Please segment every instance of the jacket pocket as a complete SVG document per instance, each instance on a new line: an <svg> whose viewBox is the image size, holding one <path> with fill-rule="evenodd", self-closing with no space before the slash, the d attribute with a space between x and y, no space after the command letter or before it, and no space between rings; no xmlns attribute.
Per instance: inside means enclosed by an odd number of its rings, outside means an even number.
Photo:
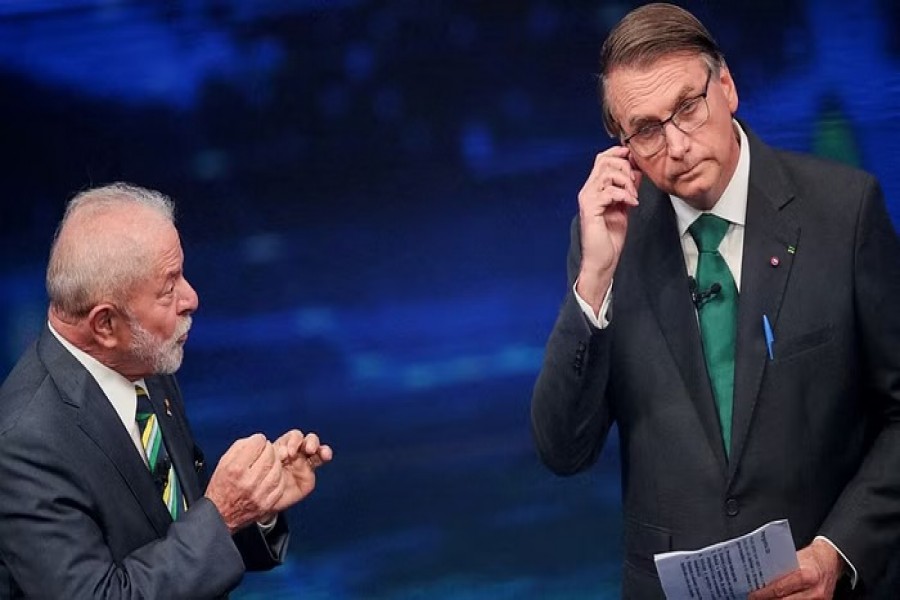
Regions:
<svg viewBox="0 0 900 600"><path fill-rule="evenodd" d="M828 325L823 328L775 342L774 349L775 360L782 361L805 352L812 350L830 341L833 336L833 329L831 325Z"/></svg>
<svg viewBox="0 0 900 600"><path fill-rule="evenodd" d="M672 550L672 536L670 531L664 528L642 522L626 516L624 527L625 557L626 565L656 576L656 568L653 559L654 554L665 552Z"/></svg>

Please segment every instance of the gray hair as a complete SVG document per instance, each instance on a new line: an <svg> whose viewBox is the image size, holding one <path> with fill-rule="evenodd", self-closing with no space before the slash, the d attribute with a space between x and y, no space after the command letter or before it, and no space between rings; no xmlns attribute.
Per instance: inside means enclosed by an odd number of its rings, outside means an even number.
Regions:
<svg viewBox="0 0 900 600"><path fill-rule="evenodd" d="M640 7L630 12L611 30L602 47L600 55L600 72L598 90L603 107L604 126L610 135L615 136L621 134L621 128L612 116L606 94L606 78L613 69L619 67L646 68L661 58L681 53L697 55L704 59L711 71L717 75L724 62L724 56L715 40L703 24L693 15L685 9L667 3L655 3Z"/></svg>
<svg viewBox="0 0 900 600"><path fill-rule="evenodd" d="M146 249L131 236L106 234L96 223L97 218L115 211L142 208L150 209L165 221L174 224L174 204L169 198L159 192L120 182L81 192L70 200L56 233L51 249L46 278L46 286L51 306L62 314L76 318L84 317L100 302L109 301L124 308L129 293L136 282L147 276L150 266Z"/></svg>

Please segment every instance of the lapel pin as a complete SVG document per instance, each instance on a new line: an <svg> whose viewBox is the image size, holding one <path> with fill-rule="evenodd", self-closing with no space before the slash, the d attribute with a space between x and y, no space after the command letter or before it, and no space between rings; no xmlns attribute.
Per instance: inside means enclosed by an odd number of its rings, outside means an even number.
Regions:
<svg viewBox="0 0 900 600"><path fill-rule="evenodd" d="M787 252L792 255L795 254L796 250L796 247L793 245L789 245L787 248Z"/></svg>
<svg viewBox="0 0 900 600"><path fill-rule="evenodd" d="M168 398L164 398L164 405L166 414L168 417L172 417L170 402Z"/></svg>
<svg viewBox="0 0 900 600"><path fill-rule="evenodd" d="M769 262L772 267L777 267L780 263L780 259L776 256L772 256Z"/></svg>

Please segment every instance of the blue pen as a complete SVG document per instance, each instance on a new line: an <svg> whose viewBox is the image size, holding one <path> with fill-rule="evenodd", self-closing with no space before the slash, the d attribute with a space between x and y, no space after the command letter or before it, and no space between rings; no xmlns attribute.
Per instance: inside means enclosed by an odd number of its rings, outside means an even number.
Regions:
<svg viewBox="0 0 900 600"><path fill-rule="evenodd" d="M768 316L764 314L763 317L763 326L767 350L769 360L774 360L774 354L773 347L775 340L772 328Z"/></svg>

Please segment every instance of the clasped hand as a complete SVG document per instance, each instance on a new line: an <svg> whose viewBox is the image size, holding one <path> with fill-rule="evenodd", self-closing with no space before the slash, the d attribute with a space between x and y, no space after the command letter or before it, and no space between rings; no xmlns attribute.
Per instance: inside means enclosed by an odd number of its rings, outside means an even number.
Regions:
<svg viewBox="0 0 900 600"><path fill-rule="evenodd" d="M304 434L298 430L290 430L272 443L262 433L238 440L225 452L211 478L205 495L216 506L227 526L232 533L253 522L265 523L270 521L275 515L300 501L313 491L315 484L315 470L332 459L333 453L329 445L322 444L315 433Z"/></svg>

